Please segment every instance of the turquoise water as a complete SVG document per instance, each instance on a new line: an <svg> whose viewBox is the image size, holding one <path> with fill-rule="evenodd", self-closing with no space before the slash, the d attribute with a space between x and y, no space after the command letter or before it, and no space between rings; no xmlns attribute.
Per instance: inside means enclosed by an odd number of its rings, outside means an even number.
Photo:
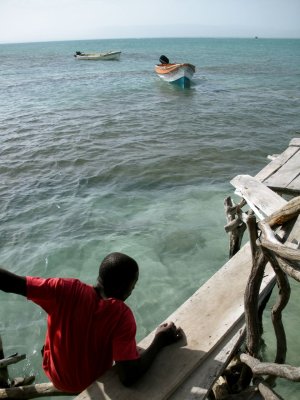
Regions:
<svg viewBox="0 0 300 400"><path fill-rule="evenodd" d="M228 239L224 230L225 220L222 200L233 192L229 180L238 174L254 175L268 162L267 155L282 152L292 138L300 135L300 40L236 39L132 39L0 45L0 203L0 264L19 274L78 277L88 283L94 284L100 260L110 251L126 252L137 260L141 270L140 279L129 302L136 316L138 327L138 340L151 331L224 264L228 257ZM46 381L40 366L40 353L45 331L44 315L37 307L16 296L0 293L0 330L6 353L27 353L27 360L10 369L11 375L36 373L38 382ZM172 61L189 62L197 66L191 89L181 89L161 81L154 73L154 66L162 53ZM286 313L285 322L288 327L289 359L299 366L299 341L294 339L299 329L299 310L296 284L290 306ZM100 51L122 50L121 61L101 62L76 61L73 56L75 51ZM278 389L283 397L294 400L300 384L280 383ZM269 358L274 358L271 344L266 351Z"/></svg>

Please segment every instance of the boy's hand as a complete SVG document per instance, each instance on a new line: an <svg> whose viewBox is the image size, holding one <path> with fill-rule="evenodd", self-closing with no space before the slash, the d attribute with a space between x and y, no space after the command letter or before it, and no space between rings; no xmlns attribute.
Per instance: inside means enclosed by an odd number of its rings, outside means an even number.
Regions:
<svg viewBox="0 0 300 400"><path fill-rule="evenodd" d="M160 342L161 346L166 346L171 344L179 340L184 336L183 331L181 328L177 328L173 322L166 322L168 323L161 324L157 329L155 334L155 338Z"/></svg>
<svg viewBox="0 0 300 400"><path fill-rule="evenodd" d="M184 334L181 328L177 328L173 322L168 322L160 325L157 329L153 340L149 347L140 353L140 358L135 360L121 361L116 361L117 370L119 377L121 381L125 386L129 386L136 382L139 377L143 375L148 369L154 360L159 351L165 346L169 345L181 339L184 335Z"/></svg>

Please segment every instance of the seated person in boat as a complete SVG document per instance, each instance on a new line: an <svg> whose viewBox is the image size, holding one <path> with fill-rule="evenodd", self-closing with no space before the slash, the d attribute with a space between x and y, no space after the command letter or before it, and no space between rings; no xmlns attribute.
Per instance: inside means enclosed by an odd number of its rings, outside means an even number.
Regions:
<svg viewBox="0 0 300 400"><path fill-rule="evenodd" d="M159 60L162 66L163 65L169 64L169 60L168 57L164 56L166 55L161 55Z"/></svg>
<svg viewBox="0 0 300 400"><path fill-rule="evenodd" d="M112 367L115 361L117 372L122 383L127 386L132 384L147 371L158 353L163 347L179 340L184 333L171 322L162 325L158 327L152 343L145 351L139 354L136 344L136 323L131 309L125 304L125 300L129 297L138 279L139 271L138 265L134 259L122 253L112 253L105 257L100 266L96 286L87 285L77 279L65 278L46 278L26 276L20 276L0 268L0 289L6 292L15 293L26 297L44 309L48 315L46 337L43 349L43 369L56 388L69 393L77 393L83 390Z"/></svg>

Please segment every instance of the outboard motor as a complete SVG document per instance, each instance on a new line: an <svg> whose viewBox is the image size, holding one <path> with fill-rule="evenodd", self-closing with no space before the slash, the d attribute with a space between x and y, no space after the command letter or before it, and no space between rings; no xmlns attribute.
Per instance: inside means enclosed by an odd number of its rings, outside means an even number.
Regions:
<svg viewBox="0 0 300 400"><path fill-rule="evenodd" d="M161 64L169 64L169 60L165 55L161 55L159 60Z"/></svg>

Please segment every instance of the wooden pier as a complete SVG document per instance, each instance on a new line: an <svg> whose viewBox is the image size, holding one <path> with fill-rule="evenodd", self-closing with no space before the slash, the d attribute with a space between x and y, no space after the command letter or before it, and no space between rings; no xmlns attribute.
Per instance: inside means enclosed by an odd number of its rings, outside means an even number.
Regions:
<svg viewBox="0 0 300 400"><path fill-rule="evenodd" d="M267 186L277 193L298 196L300 193L300 138L293 138L291 141L287 149L282 153L274 158L272 162L259 172L255 177Z"/></svg>
<svg viewBox="0 0 300 400"><path fill-rule="evenodd" d="M244 314L244 295L252 264L251 245L247 243L179 308L167 318L182 328L186 335L184 340L163 349L145 376L137 383L129 388L122 386L113 368L77 396L75 400L186 400L205 399L216 380L224 370L236 349L240 347L244 336L245 321ZM300 139L293 139L287 149L275 158L262 170L254 177L242 175L235 177L231 182L242 198L246 200L249 207L254 210L259 219L264 219L286 206L287 202L281 195L283 193L291 196L300 195ZM273 270L268 264L260 290L260 301L266 297L274 284L275 275ZM300 241L300 223L299 218L288 238L290 242ZM154 336L154 330L138 344L142 348L148 347Z"/></svg>
<svg viewBox="0 0 300 400"><path fill-rule="evenodd" d="M165 399L176 400L205 399L215 381L224 369L236 347L240 345L244 326L244 293L252 263L251 252L248 243L180 307L167 319L182 327L186 335L185 341L166 348L161 352L146 376L131 388L126 388L120 384L113 369L107 373L79 395L75 400L161 400ZM255 211L259 218L263 218L277 211L286 204L286 200L275 192L293 195L300 194L300 139L293 139L287 149L277 157L253 178L246 176L239 176L233 179L232 183L240 194ZM274 283L274 271L269 267L263 281L261 288L261 300L266 295ZM145 348L152 342L154 331L139 343L140 347ZM289 237L289 241L300 240L300 230L298 226Z"/></svg>

